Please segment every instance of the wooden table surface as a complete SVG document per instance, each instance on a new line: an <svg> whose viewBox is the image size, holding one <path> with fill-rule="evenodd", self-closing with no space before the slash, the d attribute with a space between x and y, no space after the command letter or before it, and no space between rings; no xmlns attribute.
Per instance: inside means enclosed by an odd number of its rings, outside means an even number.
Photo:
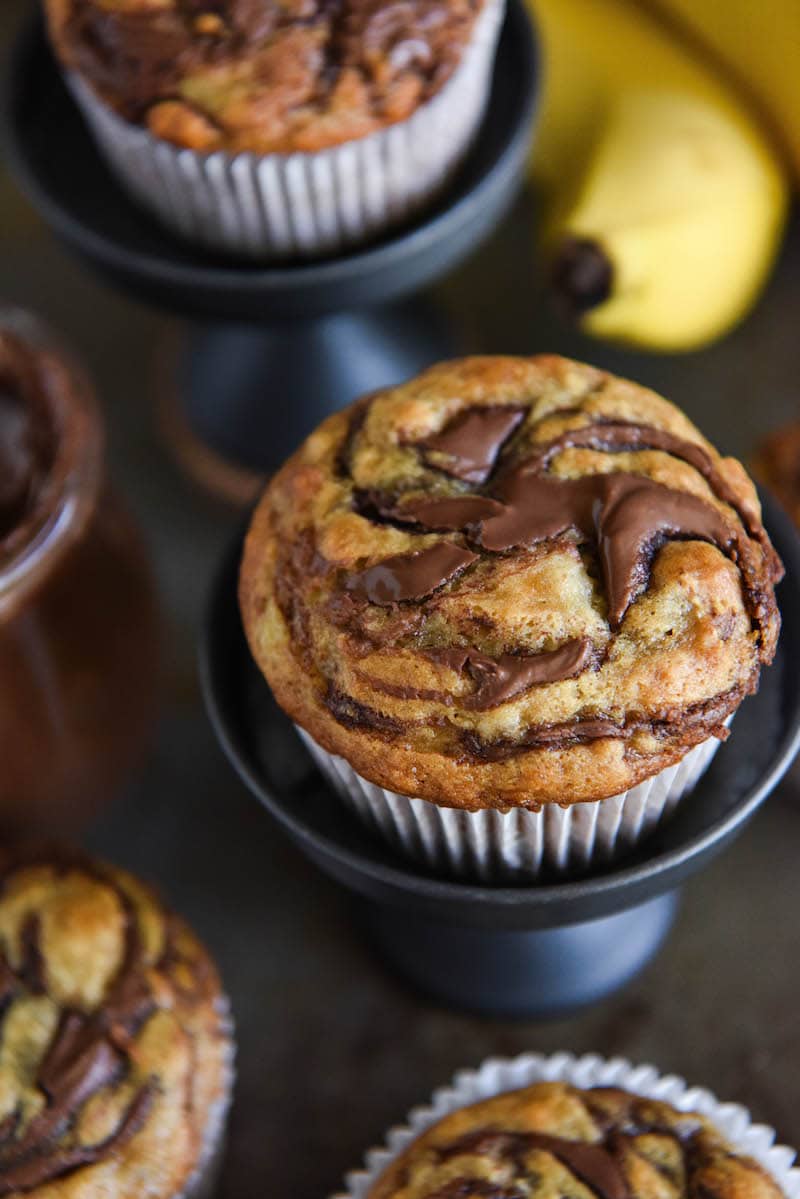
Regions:
<svg viewBox="0 0 800 1199"><path fill-rule="evenodd" d="M240 1048L236 1097L221 1199L257 1199L266 1195L324 1199L383 1131L460 1067L477 1064L487 1055L564 1049L622 1055L678 1073L746 1105L788 1143L800 1144L800 780L791 774L734 847L686 887L676 928L658 959L623 993L570 1019L546 1023L485 1021L436 1007L389 976L354 934L346 897L294 849L234 777L213 738L199 693L194 657L207 583L241 514L208 498L181 475L158 438L154 417L154 362L160 343L174 328L167 319L105 286L61 248L0 170L0 297L37 309L63 331L93 370L108 418L113 475L142 523L158 574L168 632L165 697L157 744L144 768L86 837L87 845L152 880L203 935L218 959L235 1008ZM523 196L503 228L436 292L469 350L529 353L544 350L570 353L652 385L682 405L719 447L746 458L764 433L800 413L800 225L795 218L774 278L756 311L733 335L707 350L687 356L649 357L590 343L561 326L544 306L530 247L534 210L530 196ZM0 45L8 45L14 23L27 6L19 0L4 0L0 8Z"/></svg>

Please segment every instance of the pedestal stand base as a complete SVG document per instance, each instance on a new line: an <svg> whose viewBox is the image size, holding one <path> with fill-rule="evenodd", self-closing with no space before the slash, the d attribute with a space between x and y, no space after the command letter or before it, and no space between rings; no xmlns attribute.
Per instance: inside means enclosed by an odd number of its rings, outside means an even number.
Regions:
<svg viewBox="0 0 800 1199"><path fill-rule="evenodd" d="M604 998L632 979L656 954L672 926L678 903L677 890L610 916L539 931L464 928L418 916L406 910L377 904L358 904L358 919L383 961L419 989L455 1008L471 1010L487 1016L543 1018L566 1015L572 1010Z"/></svg>
<svg viewBox="0 0 800 1199"><path fill-rule="evenodd" d="M321 420L364 393L408 379L433 362L456 355L456 342L444 318L432 305L418 302L399 307L333 315L306 321L276 322L262 326L231 324L194 324L168 352L160 372L161 426L174 454L192 475L211 490L239 503L252 501L264 476L276 470Z"/></svg>

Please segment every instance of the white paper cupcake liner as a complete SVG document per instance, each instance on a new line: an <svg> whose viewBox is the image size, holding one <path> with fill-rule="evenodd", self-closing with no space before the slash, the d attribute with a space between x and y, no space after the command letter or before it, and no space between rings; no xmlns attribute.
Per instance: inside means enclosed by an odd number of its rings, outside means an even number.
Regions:
<svg viewBox="0 0 800 1199"><path fill-rule="evenodd" d="M776 1134L772 1128L752 1121L749 1111L737 1103L722 1103L707 1089L689 1085L677 1075L661 1075L653 1065L635 1066L623 1058L603 1059L597 1055L574 1056L565 1052L549 1056L532 1053L511 1059L488 1058L477 1070L462 1071L455 1076L450 1086L436 1091L429 1104L411 1110L404 1126L394 1127L387 1134L385 1147L371 1150L366 1156L365 1167L346 1176L346 1190L336 1194L332 1199L367 1199L370 1190L386 1167L419 1136L444 1117L461 1108L507 1091L519 1089L541 1081L562 1081L577 1087L613 1086L668 1103L680 1111L695 1112L709 1119L740 1153L753 1157L770 1173L789 1199L800 1199L800 1169L792 1168L796 1155L793 1149L775 1144Z"/></svg>
<svg viewBox="0 0 800 1199"><path fill-rule="evenodd" d="M228 1000L223 996L219 1003L220 1027L226 1042L226 1054L223 1066L223 1079L220 1096L210 1105L200 1156L194 1170L182 1191L178 1192L172 1199L212 1199L216 1192L226 1149L226 1131L227 1119L230 1108L235 1080L235 1030Z"/></svg>
<svg viewBox="0 0 800 1199"><path fill-rule="evenodd" d="M535 880L544 873L562 875L616 859L648 836L672 812L680 799L691 791L714 757L720 743L714 736L689 751L681 761L627 791L601 801L578 803L566 808L550 803L538 811L516 808L504 813L490 809L473 812L444 807L389 791L365 780L342 758L326 752L300 726L295 726L325 779L356 814L400 851L432 868L460 877L491 881Z"/></svg>
<svg viewBox="0 0 800 1199"><path fill-rule="evenodd" d="M176 147L123 120L74 72L67 80L100 149L122 185L169 229L191 240L228 253L272 259L330 253L364 241L412 215L444 186L467 152L482 119L489 91L496 47L505 0L486 0L459 66L441 90L404 121L359 139L313 153L267 154L213 152L209 155Z"/></svg>

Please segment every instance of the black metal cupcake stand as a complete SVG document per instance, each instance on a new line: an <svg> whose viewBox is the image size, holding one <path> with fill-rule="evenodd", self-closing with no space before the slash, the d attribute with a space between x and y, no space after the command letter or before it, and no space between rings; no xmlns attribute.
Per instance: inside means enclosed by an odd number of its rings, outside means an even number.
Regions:
<svg viewBox="0 0 800 1199"><path fill-rule="evenodd" d="M522 0L511 0L500 41L487 113L468 159L435 205L412 223L357 251L318 261L267 266L220 258L166 233L122 191L101 159L55 65L39 18L27 25L15 49L5 105L9 155L18 179L33 204L59 237L102 275L135 296L190 320L175 370L186 423L200 442L224 459L261 474L280 464L321 419L361 393L407 378L433 362L452 355L456 347L439 314L416 294L467 256L496 226L519 187L530 142L538 79L535 45Z"/></svg>
<svg viewBox="0 0 800 1199"><path fill-rule="evenodd" d="M788 572L778 591L783 625L776 662L763 672L759 693L745 700L736 715L730 741L720 749L707 773L662 829L617 866L575 880L517 887L476 885L442 879L408 862L362 827L318 775L287 718L277 708L247 649L237 606L237 575L241 538L232 547L213 588L201 661L204 690L217 735L240 777L307 856L356 896L355 914L385 961L418 987L453 1006L500 1016L551 1016L603 998L635 976L659 949L673 922L682 882L701 869L738 835L783 776L800 745L800 541L787 515L767 496L764 519Z"/></svg>

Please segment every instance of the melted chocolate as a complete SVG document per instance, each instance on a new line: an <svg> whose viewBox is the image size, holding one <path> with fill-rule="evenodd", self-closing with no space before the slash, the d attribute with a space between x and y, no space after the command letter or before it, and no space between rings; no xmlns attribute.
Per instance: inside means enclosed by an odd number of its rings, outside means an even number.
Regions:
<svg viewBox="0 0 800 1199"><path fill-rule="evenodd" d="M491 496L475 495L399 501L371 493L364 514L371 509L378 518L413 525L428 532L465 531L474 545L493 553L534 545L572 531L597 544L609 605L609 624L618 627L636 594L646 586L651 553L669 538L708 540L733 557L740 558L741 539L713 505L692 494L666 487L643 476L623 472L564 479L544 474L553 457L568 447L614 450L658 449L684 459L704 476L720 499L734 508L751 535L766 539L755 511L740 503L703 448L659 429L621 422L610 422L569 430L535 450L498 480ZM467 479L481 456L476 448L489 425L481 480L494 464L500 445L525 415L518 410L478 408L462 413L438 436L421 444L425 453L432 449L449 453L448 473Z"/></svg>
<svg viewBox="0 0 800 1199"><path fill-rule="evenodd" d="M346 727L366 729L373 732L395 735L403 731L403 723L393 717L387 716L368 706L360 703L338 689L331 686L326 694L325 705L337 721Z"/></svg>
<svg viewBox="0 0 800 1199"><path fill-rule="evenodd" d="M743 530L760 542L768 557L767 572L780 579L780 565L753 506L740 501L703 447L658 429L623 421L603 421L565 432L549 442L536 446L495 480L490 493L407 499L375 492L357 493L356 509L370 519L414 527L425 532L462 532L473 549L499 555L571 534L596 547L607 596L609 625L618 629L632 601L647 587L653 554L670 538L710 541L737 563L752 621L765 627L771 612L761 580L763 570ZM535 685L573 677L595 660L589 641L571 642L551 655L526 656L507 653L493 659L473 649L437 651L431 655L459 672L468 671L478 684L475 693L459 701L462 707L481 711L506 701ZM428 463L462 480L484 482L494 468L503 445L524 418L524 409L480 408L460 413L441 433L418 444ZM743 524L725 518L713 503L630 472L559 478L545 473L554 456L570 447L626 452L652 448L682 459L705 477L716 497L734 509ZM477 558L456 544L445 541L427 551L390 558L347 580L346 589L373 603L388 604L403 599L426 599ZM661 722L629 719L621 724L599 717L529 730L515 748L578 743L599 738L626 738L646 726L656 731ZM504 743L486 744L470 734L460 734L468 753L488 761L505 757L514 749ZM451 704L454 697L369 679L371 685L403 698L425 698ZM731 707L724 695L708 701L698 718L712 731L717 731Z"/></svg>
<svg viewBox="0 0 800 1199"><path fill-rule="evenodd" d="M474 495L466 495L450 498L416 499L382 506L379 498L375 497L373 503L380 516L392 519L401 524L412 524L430 531L458 531L502 513L504 508L500 502L489 497Z"/></svg>
<svg viewBox="0 0 800 1199"><path fill-rule="evenodd" d="M203 61L208 39L198 39L193 47L190 28L181 13L166 9L162 12L129 12L108 10L87 0L81 0L72 6L67 29L76 64L83 76L117 97L122 115L131 120L141 120L153 99L167 92L176 94L182 73Z"/></svg>
<svg viewBox="0 0 800 1199"><path fill-rule="evenodd" d="M334 465L336 474L342 478L350 478L352 474L352 455L356 441L368 417L370 408L374 400L380 393L376 391L363 396L352 404L347 414L346 433L337 453Z"/></svg>
<svg viewBox="0 0 800 1199"><path fill-rule="evenodd" d="M646 450L657 450L683 460L704 477L716 496L735 510L751 537L760 538L764 531L753 505L742 502L719 471L715 467L711 457L701 445L678 437L662 429L621 421L609 421L566 431L554 439L537 448L528 460L536 463L539 472L546 470L553 458L567 448L582 448L607 452L632 452Z"/></svg>
<svg viewBox="0 0 800 1199"><path fill-rule="evenodd" d="M0 1160L0 1196L33 1190L64 1176L81 1167L94 1164L113 1155L138 1132L146 1120L155 1098L155 1088L148 1084L134 1097L113 1134L98 1144L55 1148L47 1156L18 1154L7 1162Z"/></svg>
<svg viewBox="0 0 800 1199"><path fill-rule="evenodd" d="M677 491L634 474L590 475L575 479L562 479L532 474L526 461L504 481L499 490L506 511L483 523L477 537L478 544L495 553L548 540L571 530L597 542L608 600L608 620L613 629L618 627L637 592L646 586L650 553L668 538L706 539L727 553L736 547L736 534L713 506L689 493Z"/></svg>
<svg viewBox="0 0 800 1199"><path fill-rule="evenodd" d="M159 9L132 11L116 10L92 0L73 0L67 27L68 41L82 74L111 96L124 116L137 122L142 119L153 102L178 96L183 76L243 56L248 46L268 37L293 16L284 6L250 0L179 0L173 5ZM212 33L202 33L196 19L210 14L219 16Z"/></svg>
<svg viewBox="0 0 800 1199"><path fill-rule="evenodd" d="M626 740L641 732L645 732L657 737L668 735L678 720L688 735L685 744L692 745L712 735L724 740L727 735L723 722L736 707L748 689L736 687L725 693L682 709L661 713L656 717L631 715L620 724L602 717L579 718L565 722L531 727L514 740L485 741L472 733L462 733L462 748L473 758L483 761L504 761L522 750L546 747L559 749L603 738Z"/></svg>
<svg viewBox="0 0 800 1199"><path fill-rule="evenodd" d="M95 0L72 0L63 36L71 63L110 100L126 119L142 122L152 104L179 96L184 78L217 69L248 67L268 101L266 125L274 124L276 138L290 137L298 109L317 108L324 119L336 101L336 87L344 73L359 76L364 97L353 111L365 119L382 120L384 104L391 109L393 85L416 84L421 100L433 95L458 64L474 16L440 0L415 0L414 4L391 5L332 0L177 0L166 6L127 12Z"/></svg>
<svg viewBox="0 0 800 1199"><path fill-rule="evenodd" d="M449 542L442 542L423 550L389 557L378 564L348 578L345 585L347 590L377 605L387 606L404 601L423 599L457 576L478 559L478 555L467 549Z"/></svg>
<svg viewBox="0 0 800 1199"><path fill-rule="evenodd" d="M521 1174L525 1173L524 1159L530 1151L539 1150L549 1153L563 1164L601 1199L629 1199L630 1191L619 1163L606 1144L572 1140L538 1132L496 1132L492 1130L479 1130L475 1133L468 1134L439 1152L439 1156L444 1160L464 1154L472 1154L510 1160Z"/></svg>
<svg viewBox="0 0 800 1199"><path fill-rule="evenodd" d="M531 1151L543 1151L555 1157L599 1199L631 1199L632 1189L628 1181L628 1167L640 1153L650 1165L663 1172L677 1193L696 1197L713 1193L707 1184L718 1163L731 1160L730 1149L692 1113L683 1114L648 1099L611 1087L599 1087L586 1091L570 1089L583 1104L595 1127L598 1139L583 1141L543 1132L507 1130L490 1125L474 1129L451 1142L431 1147L437 1161L444 1166L460 1157L487 1158L499 1179L497 1185L500 1195L518 1188L527 1195L532 1181L539 1181L538 1164L528 1162ZM463 1188L450 1191L450 1181L443 1188L424 1193L430 1199L483 1195L483 1179L471 1177L467 1167L457 1180ZM636 1144L639 1138L652 1136L672 1140L679 1160L667 1165ZM758 1167L746 1158L744 1177Z"/></svg>
<svg viewBox="0 0 800 1199"><path fill-rule="evenodd" d="M627 740L644 731L658 738L671 735L677 721L686 732L683 744L690 746L713 735L725 741L727 734L723 721L738 705L744 695L755 690L752 684L746 687L738 687L689 707L661 713L654 717L632 714L619 723L603 717L578 718L557 724L531 726L516 738L488 741L440 717L409 721L390 716L358 701L333 686L329 686L324 702L329 711L341 724L394 738L416 724L435 723L452 737L451 747L460 756L483 762L506 761L522 751L544 747L560 749L605 738ZM428 698L453 705L453 697L435 692L417 692L413 689L367 679L376 689L403 698Z"/></svg>
<svg viewBox="0 0 800 1199"><path fill-rule="evenodd" d="M461 701L461 707L472 710L487 710L508 701L537 685L548 684L572 678L584 671L594 659L591 642L587 639L575 639L553 651L532 655L503 654L494 659L471 648L457 648L429 651L427 656L448 666L457 673L467 671L479 684L475 692Z"/></svg>
<svg viewBox="0 0 800 1199"><path fill-rule="evenodd" d="M21 961L18 973L27 988L35 994L42 994L44 990L44 967L39 945L40 922L37 913L31 913L25 921L20 931Z"/></svg>
<svg viewBox="0 0 800 1199"><path fill-rule="evenodd" d="M540 474L540 459L525 459L497 485L495 498L475 496L413 501L399 505L388 501L382 512L406 515L425 531L464 530L473 544L494 554L549 541L571 531L597 544L608 600L610 625L617 629L636 594L646 586L651 554L666 540L677 538L707 540L735 558L739 544L735 528L726 522L713 505L687 492L677 491L642 476L626 473L590 475L570 480ZM416 556L402 554L349 579L347 589L363 592L373 603L389 603L401 599L417 599L433 593L476 557L460 547L445 542Z"/></svg>
<svg viewBox="0 0 800 1199"><path fill-rule="evenodd" d="M504 444L524 420L524 408L504 407L476 407L466 409L451 420L442 431L416 444L427 464L451 476L473 484L484 484L491 473Z"/></svg>
<svg viewBox="0 0 800 1199"><path fill-rule="evenodd" d="M572 1141L562 1138L539 1133L530 1133L528 1137L529 1148L542 1150L549 1153L560 1161L577 1177L603 1199L628 1199L629 1188L619 1163L606 1146Z"/></svg>

